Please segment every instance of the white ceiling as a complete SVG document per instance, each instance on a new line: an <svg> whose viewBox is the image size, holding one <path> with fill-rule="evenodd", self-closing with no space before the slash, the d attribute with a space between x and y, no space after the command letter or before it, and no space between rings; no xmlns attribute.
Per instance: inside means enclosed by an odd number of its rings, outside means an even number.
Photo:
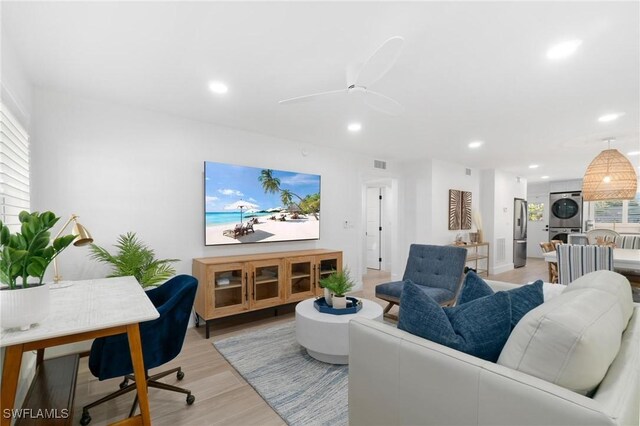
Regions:
<svg viewBox="0 0 640 426"><path fill-rule="evenodd" d="M346 149L382 159L399 160L433 157L479 168L498 168L538 181L547 174L552 180L581 177L590 160L607 145L600 141L609 135L618 139L613 146L624 153L640 149L640 4L636 2L284 2L234 3L193 2L2 2L2 35L9 37L34 85L137 106L334 149ZM384 40L396 34L405 37L405 45L396 66L372 88L400 101L407 108L402 116L392 117L368 110L355 95L344 101L278 106L279 99L345 87L345 68L348 62L368 57ZM575 55L557 62L546 59L546 50L555 43L576 37L584 41ZM206 88L211 80L223 80L231 88L225 96L216 96ZM608 112L626 112L620 120L600 124L596 118ZM346 131L348 121L361 120L363 132L354 135ZM477 138L486 142L482 148L471 151L466 145ZM527 168L530 163L541 164L535 172ZM637 167L640 157L630 158Z"/></svg>

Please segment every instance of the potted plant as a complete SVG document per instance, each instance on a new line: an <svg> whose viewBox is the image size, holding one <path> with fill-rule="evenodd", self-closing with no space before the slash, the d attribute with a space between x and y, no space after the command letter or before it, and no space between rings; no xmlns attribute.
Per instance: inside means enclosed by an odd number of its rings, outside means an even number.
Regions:
<svg viewBox="0 0 640 426"><path fill-rule="evenodd" d="M178 259L155 259L155 252L137 238L136 233L130 232L119 236L115 246L118 250L117 254L113 255L103 248L94 244L90 246L91 254L91 258L100 262L111 265L113 271L106 277L111 277L134 276L142 287L154 286L170 278L176 274L175 269L170 265L180 260Z"/></svg>
<svg viewBox="0 0 640 426"><path fill-rule="evenodd" d="M341 271L337 271L325 278L320 280L320 285L332 293L332 304L334 308L339 309L346 308L346 293L350 291L354 287L354 283L351 278L348 268L345 268Z"/></svg>
<svg viewBox="0 0 640 426"><path fill-rule="evenodd" d="M0 221L0 281L3 285L0 291L0 319L2 328L13 328L18 327L22 330L28 330L31 325L45 319L49 312L49 287L42 282L49 263L76 239L74 235L65 235L51 241L50 229L57 223L60 218L50 211L44 213L21 211L18 218L21 225L20 232L12 233L7 225Z"/></svg>

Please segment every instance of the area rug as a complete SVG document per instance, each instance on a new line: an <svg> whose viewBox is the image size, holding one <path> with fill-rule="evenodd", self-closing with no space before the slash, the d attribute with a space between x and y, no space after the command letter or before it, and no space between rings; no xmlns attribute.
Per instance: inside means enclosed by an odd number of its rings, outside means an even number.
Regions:
<svg viewBox="0 0 640 426"><path fill-rule="evenodd" d="M295 321L285 324L224 339L213 343L215 347L242 376L283 419L288 425L348 425L348 366L327 364L316 360L308 355L305 349L297 343L295 335Z"/></svg>

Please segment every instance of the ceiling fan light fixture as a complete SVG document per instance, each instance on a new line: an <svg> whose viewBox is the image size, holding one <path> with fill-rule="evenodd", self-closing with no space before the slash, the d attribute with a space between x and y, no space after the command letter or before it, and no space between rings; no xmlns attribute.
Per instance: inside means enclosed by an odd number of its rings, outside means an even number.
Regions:
<svg viewBox="0 0 640 426"><path fill-rule="evenodd" d="M357 69L353 66L347 66L347 83L346 88L316 93L280 100L278 104L283 105L313 101L325 98L341 98L347 95L356 95L364 97L364 104L369 108L388 115L397 116L403 113L404 108L398 101L383 94L372 91L370 87L384 76L393 66L399 57L404 41L402 37L396 36L388 39Z"/></svg>

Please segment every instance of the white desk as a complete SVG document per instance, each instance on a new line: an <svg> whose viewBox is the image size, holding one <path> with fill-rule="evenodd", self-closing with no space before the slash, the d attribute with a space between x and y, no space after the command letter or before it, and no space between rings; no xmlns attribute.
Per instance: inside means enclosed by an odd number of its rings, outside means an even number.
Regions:
<svg viewBox="0 0 640 426"><path fill-rule="evenodd" d="M60 289L50 290L51 311L48 317L39 324L26 331L4 330L0 333L0 346L6 347L2 376L0 414L6 409L14 407L18 377L23 352L38 350L38 363L42 359L44 348L91 339L104 336L127 333L134 370L139 398L141 414L124 420L125 423L151 425L143 359L138 323L158 318L159 314L134 277L124 277L95 280L76 281L72 286ZM1 416L1 426L9 426L12 419Z"/></svg>

